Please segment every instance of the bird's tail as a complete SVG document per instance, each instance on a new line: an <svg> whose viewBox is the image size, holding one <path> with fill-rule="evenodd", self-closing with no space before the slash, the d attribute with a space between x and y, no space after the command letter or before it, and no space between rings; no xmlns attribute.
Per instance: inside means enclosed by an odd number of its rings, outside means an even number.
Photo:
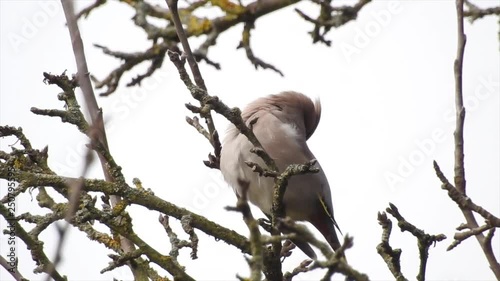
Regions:
<svg viewBox="0 0 500 281"><path fill-rule="evenodd" d="M323 219L322 221L317 223L313 223L314 226L320 231L334 251L337 251L340 247L341 245L336 232L335 225L334 223L327 219Z"/></svg>
<svg viewBox="0 0 500 281"><path fill-rule="evenodd" d="M317 258L316 254L312 248L307 242L297 239L291 239L292 243L294 244L311 259L315 259Z"/></svg>
<svg viewBox="0 0 500 281"><path fill-rule="evenodd" d="M323 212L323 215L318 216L314 218L311 222L325 238L334 251L336 251L342 246L337 235L336 230L337 225L333 219L329 216ZM343 253L342 257L345 259L345 255Z"/></svg>
<svg viewBox="0 0 500 281"><path fill-rule="evenodd" d="M336 233L336 232L335 228L333 224L327 224L331 226L328 228L328 232L327 234L323 234L330 245L334 251L337 251L341 246L340 242Z"/></svg>

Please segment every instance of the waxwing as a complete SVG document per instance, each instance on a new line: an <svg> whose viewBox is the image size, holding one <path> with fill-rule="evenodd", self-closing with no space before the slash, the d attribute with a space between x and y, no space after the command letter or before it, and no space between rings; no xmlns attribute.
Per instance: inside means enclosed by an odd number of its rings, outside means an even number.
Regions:
<svg viewBox="0 0 500 281"><path fill-rule="evenodd" d="M290 91L264 97L258 99L249 104L242 112L242 117L248 127L252 121L252 129L255 135L271 158L275 160L279 170L283 172L290 164L303 164L311 160L316 159L308 147L306 142L314 132L320 120L321 112L321 106L319 100L313 101L308 97L300 93ZM296 221L308 221L319 230L333 249L337 250L340 246L335 227L339 228L334 219L330 187L325 174L318 162L316 166L320 168L320 172L293 176L289 181L284 195L283 204L285 211L285 215ZM256 163L262 167L266 167L262 159L250 151L254 146L231 123L223 142L220 163L220 168L225 180L233 189L237 197L241 197L243 190L247 190L247 197L250 202L260 208L268 217L271 213L274 179L269 177L262 177L245 164L245 160ZM311 258L316 258L316 254L306 242L291 241Z"/></svg>

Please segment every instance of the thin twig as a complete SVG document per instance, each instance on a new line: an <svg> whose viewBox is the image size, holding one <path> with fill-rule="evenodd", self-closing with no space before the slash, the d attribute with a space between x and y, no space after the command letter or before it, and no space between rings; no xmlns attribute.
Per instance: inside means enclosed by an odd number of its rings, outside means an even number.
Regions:
<svg viewBox="0 0 500 281"><path fill-rule="evenodd" d="M394 249L390 246L389 241L392 229L392 223L385 212L378 213L378 220L383 230L382 235L381 243L377 247L377 251L382 258L397 281L403 281L407 280L401 270L401 266L400 259L402 251L398 248Z"/></svg>
<svg viewBox="0 0 500 281"><path fill-rule="evenodd" d="M187 56L187 60L194 78L196 85L206 91L207 91L203 78L199 69L196 61L194 57L189 44L180 19L177 5L179 0L165 0L170 9L172 15L172 19L174 22L177 34L182 45L183 49Z"/></svg>
<svg viewBox="0 0 500 281"><path fill-rule="evenodd" d="M213 110L223 116L233 124L254 146L257 155L261 157L269 169L277 172L278 169L273 159L267 154L251 129L246 124L241 115L241 110L237 108L230 108L221 101L220 101L218 97L209 95L206 91L193 84L185 67L185 58L174 52L168 52L170 59L176 67L179 73L181 79L194 98L205 105L201 107L202 109L209 108L206 110Z"/></svg>
<svg viewBox="0 0 500 281"><path fill-rule="evenodd" d="M7 261L4 257L0 255L0 264L4 269L10 273L13 278L17 281L26 281L29 279L24 278L20 272L18 271L17 264L17 260L14 262L16 263L15 267L14 267L7 262Z"/></svg>
<svg viewBox="0 0 500 281"><path fill-rule="evenodd" d="M107 0L94 0L96 1L92 4L81 10L76 16L77 20L78 19L82 17L87 18L93 10L106 3Z"/></svg>
<svg viewBox="0 0 500 281"><path fill-rule="evenodd" d="M475 218L471 209L466 208L458 202L467 202L471 200L467 198L466 191L466 184L464 158L464 131L465 109L463 105L463 83L462 79L463 71L463 63L466 40L466 36L464 32L464 0L456 0L457 30L457 49L456 58L454 62L455 92L456 124L454 135L454 145L455 149L454 156L454 186L450 184L443 174L440 170L436 162L434 162L434 166L436 173L443 183L443 188L447 189L451 198L458 203L461 210L466 220L468 226L472 229L478 228L479 226ZM487 259L491 269L499 281L500 279L500 265L497 261L491 248L491 243L487 243L488 241L481 232L475 235Z"/></svg>
<svg viewBox="0 0 500 281"><path fill-rule="evenodd" d="M314 0L311 2L314 2L320 6L320 11L318 17L315 19L309 16L297 8L295 10L299 16L305 20L314 24L313 31L309 32L313 40L313 43L321 42L328 46L331 46L331 41L326 39L325 36L332 28L336 28L341 26L352 20L356 20L359 11L372 0L360 0L352 6L333 7L331 4L331 0L324 0L322 1Z"/></svg>
<svg viewBox="0 0 500 281"><path fill-rule="evenodd" d="M203 91L207 92L206 86L199 68L190 46L179 15L178 6L177 8L178 0L165 0L170 9L171 15L175 26L176 32L181 43L194 79L196 85ZM221 146L211 113L210 107L207 107L205 102L200 100L201 109L206 109L200 111L200 116L205 119L206 125L207 123L209 140L214 149L215 156L209 155L208 167L212 167L219 168L219 162ZM200 128L196 129L200 132Z"/></svg>
<svg viewBox="0 0 500 281"><path fill-rule="evenodd" d="M169 254L175 261L176 262L179 255L179 251L184 247L188 247L192 248L192 258L195 259L197 258L196 252L197 250L197 242L193 243L185 240L180 240L175 232L174 232L170 226L169 221L169 217L166 215L161 215L160 213L159 220L160 224L163 226L169 238L172 247Z"/></svg>
<svg viewBox="0 0 500 281"><path fill-rule="evenodd" d="M308 272L309 268L307 267L314 261L310 260L304 260L295 268L294 268L292 272L286 272L284 275L284 281L292 281L293 277L294 277L301 273Z"/></svg>
<svg viewBox="0 0 500 281"><path fill-rule="evenodd" d="M21 225L17 220L13 219L7 222L16 230L16 236L20 238L27 246L30 249L33 260L37 263L38 267L33 270L37 273L45 272L53 279L57 281L66 281L66 277L61 275L55 268L53 264L44 252L43 249L43 243L35 237L27 232ZM9 211L3 204L0 204L0 214L5 218L10 218Z"/></svg>
<svg viewBox="0 0 500 281"><path fill-rule="evenodd" d="M472 229L468 230L468 231L455 233L454 238L455 239L452 243L447 249L448 252L457 246L463 241L474 235L478 235L478 234L488 230L494 229L494 227L488 224L486 224L476 228ZM456 230L461 230L464 229L460 227ZM465 228L469 228L468 226L464 227Z"/></svg>
<svg viewBox="0 0 500 281"><path fill-rule="evenodd" d="M434 167L437 177L442 181L442 189L448 190L448 194L451 199L456 202L466 219L468 228L477 229L479 227L473 215L472 211L473 211L483 216L488 222L488 223L497 227L500 219L494 216L483 208L477 205L468 197L460 192L450 183L441 170L436 161L434 161ZM491 269L494 272L495 276L500 276L500 263L499 265L492 249L491 238L486 237L480 232L475 235L487 259ZM470 221L468 216L472 216L474 220ZM493 233L491 231L487 234Z"/></svg>
<svg viewBox="0 0 500 281"><path fill-rule="evenodd" d="M473 4L470 1L466 0L463 2L467 6L468 10L464 11L464 16L469 18L470 22L472 23L476 20L480 19L486 16L495 15L500 15L500 6L482 9L477 6Z"/></svg>
<svg viewBox="0 0 500 281"><path fill-rule="evenodd" d="M91 149L87 149L87 153L85 159L85 163L82 169L81 178L74 182L69 188L71 192L68 204L69 206L65 216L66 223L62 227L58 227L59 238L57 243L55 256L53 264L53 268L49 268L49 271L52 271L56 269L62 257L61 255L64 243L70 224L69 222L75 214L78 208L79 203L83 186L83 179L86 175L89 168L92 162L93 155ZM50 281L50 275L47 275L46 281Z"/></svg>
<svg viewBox="0 0 500 281"><path fill-rule="evenodd" d="M463 91L462 84L463 62L466 40L466 36L464 33L463 4L464 0L457 0L456 3L458 37L456 58L454 62L455 88L455 97L456 119L456 128L454 133L455 149L455 176L454 178L455 186L461 193L466 194L466 187L464 163L464 142L463 133L465 114L465 109L463 105Z"/></svg>
<svg viewBox="0 0 500 281"><path fill-rule="evenodd" d="M69 0L61 0L71 39L73 51L77 67L77 80L82 90L85 101L86 107L89 113L91 121L90 123L93 128L92 142L109 152L105 129L101 110L98 105L93 91L90 79L82 40L77 22L77 18L74 11L73 1ZM104 155L98 153L104 175L107 181L113 181L118 179L113 177L108 168L108 164ZM122 248L125 253L135 250L134 244L130 241L122 237L121 242ZM145 276L144 272L140 272L132 267L130 267L136 280L144 280ZM120 203L121 199L117 196L110 196L112 206Z"/></svg>
<svg viewBox="0 0 500 281"><path fill-rule="evenodd" d="M242 35L242 39L237 49L242 48L244 49L247 57L257 70L260 66L263 69L270 69L274 71L283 77L285 75L280 70L271 64L265 62L259 58L255 56L250 44L251 31L254 27L254 21L247 21L244 26Z"/></svg>
<svg viewBox="0 0 500 281"><path fill-rule="evenodd" d="M389 202L389 208L386 208L386 212L390 214L398 220L398 225L403 232L407 231L417 238L420 258L420 262L419 271L416 279L420 281L424 281L425 279L426 270L427 262L429 254L429 248L437 242L443 241L446 237L444 234L432 235L426 233L422 230L418 228L411 223L404 219L404 218L399 212L398 208L393 204Z"/></svg>
<svg viewBox="0 0 500 281"><path fill-rule="evenodd" d="M244 221L248 228L250 232L250 241L252 258L247 260L251 271L251 274L249 280L254 281L260 281L262 273L263 267L264 256L263 245L259 228L259 224L257 220L252 215L250 207L247 200L247 189L249 188L249 184L247 181L243 187L242 197L238 197L236 207L226 207L226 210L235 211L242 213Z"/></svg>

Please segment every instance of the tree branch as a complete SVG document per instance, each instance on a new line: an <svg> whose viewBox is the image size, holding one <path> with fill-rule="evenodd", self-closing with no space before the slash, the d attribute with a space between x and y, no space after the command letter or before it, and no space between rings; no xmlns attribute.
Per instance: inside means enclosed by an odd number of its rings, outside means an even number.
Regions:
<svg viewBox="0 0 500 281"><path fill-rule="evenodd" d="M321 42L328 46L331 46L331 41L326 39L325 36L332 28L336 28L341 26L352 20L356 19L359 11L372 0L360 0L353 6L349 6L333 7L331 4L331 0L325 0L321 1L317 0L313 0L313 2L320 6L320 11L318 17L314 19L298 9L295 9L298 15L305 20L314 24L313 30L309 33L313 39L313 43Z"/></svg>
<svg viewBox="0 0 500 281"><path fill-rule="evenodd" d="M392 228L392 222L387 216L385 212L378 212L378 220L383 230L382 235L381 243L377 247L377 251L387 265L389 269L397 281L403 281L408 280L403 274L401 270L400 258L402 253L401 249L394 249L390 246L389 239L391 234Z"/></svg>
<svg viewBox="0 0 500 281"><path fill-rule="evenodd" d="M473 229L479 229L479 226L474 216L473 211L477 212L487 219L487 221L493 225L498 225L498 218L492 215L481 207L474 204L466 194L466 185L464 161L464 131L465 109L463 105L463 83L462 79L463 71L463 63L466 40L466 36L464 32L464 0L456 0L457 30L457 51L454 63L455 91L454 98L455 96L456 119L454 137L454 145L455 149L454 156L454 186L450 183L441 171L436 161L434 161L434 168L438 177L442 183L442 188L447 190L450 198L457 203L465 218L468 228ZM479 243L487 259L491 269L498 280L500 280L500 266L492 250L491 242L491 238L486 239L482 232L474 234Z"/></svg>
<svg viewBox="0 0 500 281"><path fill-rule="evenodd" d="M395 205L389 202L390 207L386 209L386 212L390 214L398 220L398 225L402 232L407 231L417 238L418 242L418 246L420 257L420 261L419 272L416 278L420 281L424 281L425 279L426 267L428 258L428 254L430 246L447 238L444 234L432 235L427 234L422 230L418 228L403 218L399 211Z"/></svg>
<svg viewBox="0 0 500 281"><path fill-rule="evenodd" d="M74 55L77 67L77 80L82 90L86 106L90 116L90 123L92 128L90 136L92 144L96 147L100 147L107 152L109 152L108 144L102 116L102 109L99 108L94 94L90 79L82 40L77 22L77 18L74 11L73 2L70 0L61 0L71 40ZM124 181L122 173L112 173L108 170L109 164L105 157L102 153L98 153L105 179L108 181ZM121 242L121 246L125 253L136 250L132 242L122 237ZM146 280L147 273L129 266L136 280ZM112 206L120 204L121 198L114 196L110 197ZM78 202L78 200L72 200L72 203ZM69 209L74 209L74 206Z"/></svg>
<svg viewBox="0 0 500 281"><path fill-rule="evenodd" d="M178 20L173 14L177 8L176 1L167 0L176 5L172 10L164 9L159 6L154 6L145 1L122 1L134 9L136 13L133 19L136 25L143 29L149 39L153 42L153 46L166 44L174 51L180 41L186 53L187 51L176 26L185 26L184 33L184 38L205 35L205 41L192 53L193 61L204 61L217 69L221 69L220 64L208 58L209 48L215 45L218 37L227 30L241 23L253 23L261 17L301 1L299 0L256 0L246 5L234 3L230 1L212 1L204 0L189 2L187 7L178 9ZM329 42L322 37L333 27L338 27L356 18L359 10L371 0L361 0L352 6L333 7L329 1L314 1L320 8L320 15L316 21L302 13L298 13L307 20L318 24L312 33L313 41ZM115 92L123 73L131 69L141 62L152 60L151 66L147 73L138 77L139 81L151 75L161 63L164 51L150 57L146 53L137 53L139 60L135 62L126 62L121 66L114 70L104 79L97 83L97 87L107 86L107 90L103 94L108 95ZM246 24L242 44L251 63L255 66L271 69L280 73L278 69L254 56L253 52L250 48L249 37L249 30L252 24ZM215 17L201 17L194 15L194 11L208 4L219 8L224 15ZM162 26L149 23L149 18L159 19L167 22ZM198 77L193 77L197 85L204 89L203 83L199 83ZM133 81L127 86L138 84ZM161 39L162 43L157 44ZM320 32L320 28L325 29Z"/></svg>
<svg viewBox="0 0 500 281"><path fill-rule="evenodd" d="M242 48L244 49L247 57L257 70L259 66L263 69L270 69L274 71L283 77L284 75L281 71L271 64L267 63L260 59L256 57L255 56L251 47L250 44L251 31L254 27L254 22L250 21L249 21L244 24L244 26L242 35L242 39L237 49Z"/></svg>
<svg viewBox="0 0 500 281"><path fill-rule="evenodd" d="M262 273L263 267L264 257L263 244L259 227L259 223L253 216L251 212L250 207L247 200L247 190L250 184L246 184L243 188L242 196L238 198L236 207L226 207L226 210L235 211L242 213L244 221L248 228L250 232L250 242L252 258L247 260L251 270L251 274L249 280L256 281L260 281Z"/></svg>
<svg viewBox="0 0 500 281"><path fill-rule="evenodd" d="M0 255L0 264L4 269L10 273L13 278L17 281L28 281L28 279L24 278L22 274L17 270L17 266L14 268L12 268L4 257ZM16 262L17 264L17 261Z"/></svg>
<svg viewBox="0 0 500 281"><path fill-rule="evenodd" d="M27 246L30 250L33 259L37 265L37 267L34 271L37 273L45 272L52 278L57 281L67 281L66 277L61 275L55 268L54 264L50 260L44 252L43 247L43 243L36 238L31 235L21 226L17 220L13 218L9 220L6 219L13 216L11 216L8 209L2 204L0 204L0 214L7 220L9 224L15 231L15 235L21 239Z"/></svg>
<svg viewBox="0 0 500 281"><path fill-rule="evenodd" d="M469 0L465 0L464 3L467 6L468 10L463 12L464 16L464 17L468 17L471 23L486 16L495 15L499 16L500 14L500 6L482 9L468 1Z"/></svg>

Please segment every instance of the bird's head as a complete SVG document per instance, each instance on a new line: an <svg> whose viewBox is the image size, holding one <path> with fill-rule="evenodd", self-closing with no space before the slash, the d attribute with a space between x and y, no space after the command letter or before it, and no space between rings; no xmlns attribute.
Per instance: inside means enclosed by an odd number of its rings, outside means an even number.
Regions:
<svg viewBox="0 0 500 281"><path fill-rule="evenodd" d="M242 115L243 118L247 123L257 116L255 114L262 110L271 112L284 123L288 123L296 126L301 133L308 139L312 136L319 123L321 115L321 105L319 99L316 99L314 103L310 98L300 93L291 91L287 91L278 94L260 98L251 103L243 110Z"/></svg>

